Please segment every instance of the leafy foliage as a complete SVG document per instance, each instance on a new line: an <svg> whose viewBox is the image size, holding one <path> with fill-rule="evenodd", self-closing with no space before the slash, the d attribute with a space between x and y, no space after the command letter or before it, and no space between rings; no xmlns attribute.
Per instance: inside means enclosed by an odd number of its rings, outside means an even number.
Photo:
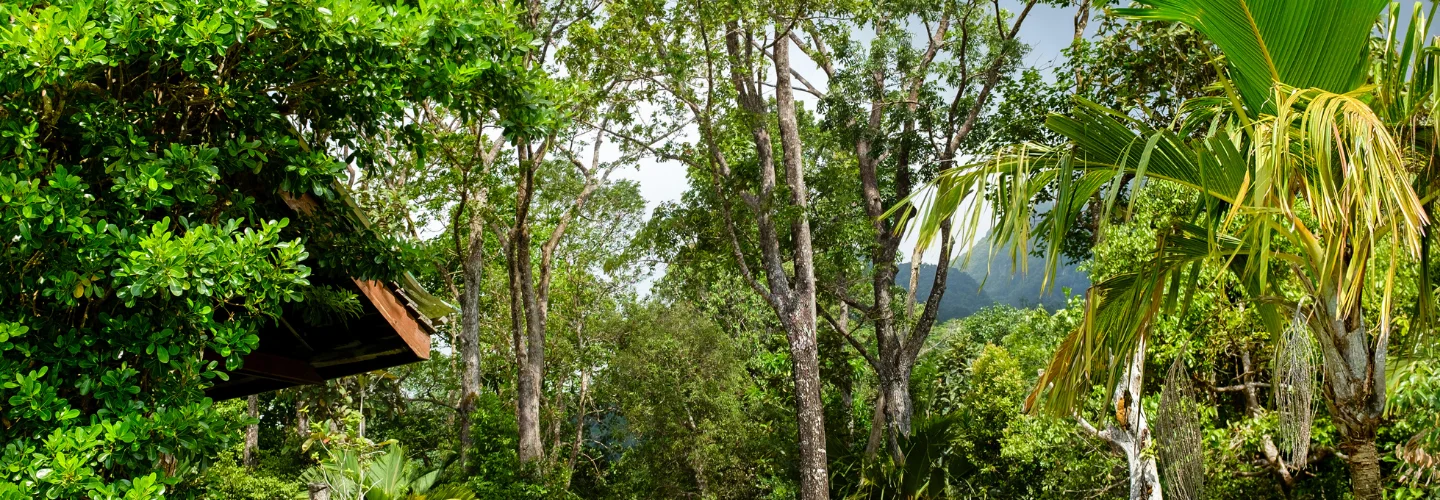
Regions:
<svg viewBox="0 0 1440 500"><path fill-rule="evenodd" d="M1378 448L1377 480L1394 499L1435 496L1440 442L1433 320L1434 82L1440 56L1427 38L1431 11L1417 5L1404 32L1395 6L1374 31L1380 0L1144 0L1125 10L1115 2L1031 1L1012 12L988 1L759 3L438 0L14 0L0 9L0 205L0 498L304 498L311 483L347 500L514 498L794 498L804 494L798 433L823 424L835 498L1123 498L1128 478L1121 444L1103 434L1137 415L1154 415L1153 440L1134 454L1175 464L1165 488L1203 483L1207 498L1337 498L1357 483L1345 471ZM351 277L404 280L463 304L473 324L437 321L431 361L258 396L253 419L240 401L211 402L205 389L232 374L283 314L293 328L345 326L368 306L333 282ZM880 339L921 325L905 292L928 296L937 265L900 263L907 202L928 203L920 240L951 230L970 260L953 263L935 326L905 370L915 425L885 454ZM796 272L801 262L813 263L820 418L798 422L794 337L758 282ZM1285 360L1273 334L1298 311L1325 356L1324 401L1299 428L1283 411ZM1101 17L1050 75L1026 65L1027 46L1005 34L1035 8L1092 6ZM778 40L816 68L791 75L800 100L792 123L774 118L766 95ZM798 136L807 204L781 207L794 184L762 176L764 145L788 151L784 135ZM538 456L520 461L520 371L539 367ZM691 189L656 208L626 167L682 168ZM1387 375L1376 402L1344 397L1351 373ZM1119 404L1109 395L1131 360L1152 375ZM543 292L521 315L504 307L530 284ZM539 314L538 351L510 336ZM297 218L284 200L301 195L320 202L313 214ZM725 67L754 69L757 92ZM812 253L792 244L808 223ZM248 425L259 435L252 449L239 438ZM877 219L869 203L901 206ZM1303 471L1289 447L1309 448ZM1027 395L1052 412L1026 412Z"/></svg>
<svg viewBox="0 0 1440 500"><path fill-rule="evenodd" d="M313 2L246 0L5 2L0 11L0 95L0 260L0 326L0 402L3 480L16 495L55 498L156 497L230 444L235 428L218 418L203 391L216 379L224 379L258 343L258 332L307 295L310 276L395 277L401 265L387 244L341 213L291 225L280 193L308 194L337 202L334 184L350 164L384 168L365 141L421 100L433 98L482 110L502 105L516 135L547 124L533 87L511 62L530 47L507 6L482 2L376 3L344 0Z"/></svg>

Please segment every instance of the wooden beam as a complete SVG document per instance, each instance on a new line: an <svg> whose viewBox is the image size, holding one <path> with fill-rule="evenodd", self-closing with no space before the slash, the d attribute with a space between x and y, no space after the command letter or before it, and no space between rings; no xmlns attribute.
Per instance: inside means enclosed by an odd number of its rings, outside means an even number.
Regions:
<svg viewBox="0 0 1440 500"><path fill-rule="evenodd" d="M420 360L428 360L430 356L430 337L415 318L411 315L410 311L386 285L380 281L353 279L357 286Z"/></svg>

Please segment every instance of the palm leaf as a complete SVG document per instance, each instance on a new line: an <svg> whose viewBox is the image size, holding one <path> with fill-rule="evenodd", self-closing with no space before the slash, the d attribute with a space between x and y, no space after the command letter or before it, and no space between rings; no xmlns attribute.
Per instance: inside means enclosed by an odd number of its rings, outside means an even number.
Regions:
<svg viewBox="0 0 1440 500"><path fill-rule="evenodd" d="M371 462L367 468L366 481L371 489L367 493L366 500L398 500L410 489L411 472L405 452L399 445L391 445Z"/></svg>
<svg viewBox="0 0 1440 500"><path fill-rule="evenodd" d="M1220 48L1228 60L1246 107L1256 114L1272 114L1277 105L1272 90L1276 83L1302 88L1316 88L1343 94L1361 86L1366 76L1368 43L1372 27L1387 0L1138 0L1149 8L1116 9L1115 13L1140 19L1183 23L1203 34Z"/></svg>
<svg viewBox="0 0 1440 500"><path fill-rule="evenodd" d="M1183 275L1208 259L1220 255L1245 255L1250 253L1239 239L1209 233L1206 228L1186 223L1179 223L1158 240L1152 257L1133 271L1116 275L1093 285L1087 295L1085 320L1066 336L1026 402L1027 409L1034 410L1040 407L1058 416L1068 415L1078 406L1079 398L1087 396L1096 376L1106 375L1106 389L1112 391L1128 360L1165 308L1166 303L1191 294L1195 280L1183 280Z"/></svg>

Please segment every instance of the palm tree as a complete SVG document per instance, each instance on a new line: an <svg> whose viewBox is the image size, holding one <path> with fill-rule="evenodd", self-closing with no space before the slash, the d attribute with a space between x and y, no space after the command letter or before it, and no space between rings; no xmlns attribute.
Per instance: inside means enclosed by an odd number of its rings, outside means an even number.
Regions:
<svg viewBox="0 0 1440 500"><path fill-rule="evenodd" d="M1383 496L1375 437L1385 406L1385 367L1393 313L1392 288L1402 260L1420 257L1428 216L1413 187L1417 181L1397 138L1397 126L1413 121L1415 105L1377 112L1370 105L1415 100L1415 85L1404 82L1412 56L1383 57L1389 85L1365 86L1371 71L1370 35L1386 0L1140 0L1144 8L1115 10L1134 19L1180 22L1203 34L1223 53L1221 79L1224 95L1187 102L1187 117L1174 129L1154 130L1116 111L1081 101L1070 115L1049 117L1047 126L1069 140L1065 147L1011 146L982 163L954 168L943 174L919 224L922 242L932 240L940 225L966 206L973 237L980 210L966 201L993 187L987 202L997 205L993 245L1009 247L1012 257L1026 254L1034 232L1047 242L1052 274L1063 232L1092 198L1101 197L1107 213L1121 189L1138 179L1156 179L1193 189L1202 207L1193 219L1162 229L1150 259L1136 269L1097 282L1088 293L1085 322L1064 340L1028 401L1057 414L1071 414L1098 374L1107 376L1121 428L1110 428L1142 450L1149 435L1137 406L1144 349L1150 325L1188 300L1204 267L1234 275L1272 333L1279 336L1289 319L1317 342L1323 361L1323 399L1341 434L1356 498L1379 499ZM1132 459L1132 498L1157 498L1153 459ZM1056 202L1033 229L1030 210L1042 189L1054 190ZM1378 294L1378 323L1367 324L1362 306L1366 294Z"/></svg>

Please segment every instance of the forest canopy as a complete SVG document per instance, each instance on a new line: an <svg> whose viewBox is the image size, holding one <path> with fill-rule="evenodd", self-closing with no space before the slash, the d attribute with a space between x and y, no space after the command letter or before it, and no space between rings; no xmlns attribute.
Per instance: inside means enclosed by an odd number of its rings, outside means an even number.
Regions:
<svg viewBox="0 0 1440 500"><path fill-rule="evenodd" d="M1440 382L1433 239L1440 49L1432 4L1362 0L1029 0L677 2L609 0L8 0L0 11L0 289L0 498L126 499L905 498L1433 498L1440 494Z"/></svg>

